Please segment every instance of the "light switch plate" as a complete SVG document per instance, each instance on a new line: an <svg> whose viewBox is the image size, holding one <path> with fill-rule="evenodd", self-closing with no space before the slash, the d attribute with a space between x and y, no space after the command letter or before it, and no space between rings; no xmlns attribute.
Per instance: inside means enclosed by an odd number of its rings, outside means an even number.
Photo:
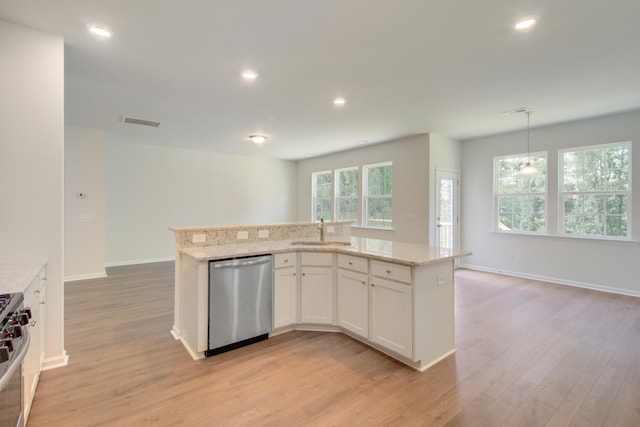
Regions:
<svg viewBox="0 0 640 427"><path fill-rule="evenodd" d="M249 235L248 231L238 231L237 234L237 239L242 239L240 240L247 239L248 239Z"/></svg>
<svg viewBox="0 0 640 427"><path fill-rule="evenodd" d="M258 237L261 238L268 238L269 236L269 230L267 229L260 229L258 232Z"/></svg>

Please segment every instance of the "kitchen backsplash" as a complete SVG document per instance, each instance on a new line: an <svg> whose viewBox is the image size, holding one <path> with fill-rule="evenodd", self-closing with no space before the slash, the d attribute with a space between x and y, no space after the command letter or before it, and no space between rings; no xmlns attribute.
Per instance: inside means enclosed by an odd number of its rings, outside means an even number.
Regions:
<svg viewBox="0 0 640 427"><path fill-rule="evenodd" d="M237 226L209 227L169 227L175 233L177 250L192 247L198 247L248 243L254 243L264 241L291 240L316 240L320 238L319 223L294 223L288 224L247 225ZM325 241L350 241L351 233L351 222L325 222L323 225Z"/></svg>

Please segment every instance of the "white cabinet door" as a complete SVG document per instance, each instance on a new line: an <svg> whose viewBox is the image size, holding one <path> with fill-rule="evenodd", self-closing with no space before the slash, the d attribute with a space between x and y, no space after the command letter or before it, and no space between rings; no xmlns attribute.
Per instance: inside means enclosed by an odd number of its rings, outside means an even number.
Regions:
<svg viewBox="0 0 640 427"><path fill-rule="evenodd" d="M29 414L41 371L44 357L45 347L44 341L46 336L44 329L45 325L45 314L44 310L45 292L45 286L44 269L30 284L25 290L25 307L30 308L32 317L27 327L30 335L30 344L23 363L23 418L27 420Z"/></svg>
<svg viewBox="0 0 640 427"><path fill-rule="evenodd" d="M300 289L301 295L301 323L333 324L334 312L333 271L333 267L313 267L303 266L301 269L301 285Z"/></svg>
<svg viewBox="0 0 640 427"><path fill-rule="evenodd" d="M412 289L410 285L391 281L373 276L371 286L371 340L376 343L408 358L413 358L412 307Z"/></svg>
<svg viewBox="0 0 640 427"><path fill-rule="evenodd" d="M348 330L365 338L368 338L369 307L368 288L368 275L363 273L348 270L340 268L338 271L337 295L338 307L337 317L338 321L338 325Z"/></svg>
<svg viewBox="0 0 640 427"><path fill-rule="evenodd" d="M296 323L297 305L296 266L284 268L279 268L275 270L274 290L274 329L285 326L291 325Z"/></svg>

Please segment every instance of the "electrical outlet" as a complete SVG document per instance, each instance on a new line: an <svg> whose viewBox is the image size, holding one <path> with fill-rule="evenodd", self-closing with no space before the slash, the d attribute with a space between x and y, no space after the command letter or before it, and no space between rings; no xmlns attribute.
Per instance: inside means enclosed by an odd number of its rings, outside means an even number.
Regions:
<svg viewBox="0 0 640 427"><path fill-rule="evenodd" d="M249 232L247 231L238 231L237 234L237 239L241 240L248 239L249 235Z"/></svg>
<svg viewBox="0 0 640 427"><path fill-rule="evenodd" d="M261 238L268 238L269 236L269 230L267 229L260 229L258 232L258 237Z"/></svg>
<svg viewBox="0 0 640 427"><path fill-rule="evenodd" d="M206 241L206 234L202 233L194 233L192 236L192 243L205 243Z"/></svg>

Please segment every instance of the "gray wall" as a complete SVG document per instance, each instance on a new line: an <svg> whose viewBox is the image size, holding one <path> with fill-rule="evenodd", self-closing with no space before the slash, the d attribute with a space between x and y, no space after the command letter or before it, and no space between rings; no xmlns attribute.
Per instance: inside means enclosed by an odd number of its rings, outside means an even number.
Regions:
<svg viewBox="0 0 640 427"><path fill-rule="evenodd" d="M106 265L119 265L173 259L175 252L174 235L167 228L171 226L209 226L290 222L295 220L295 162L236 155L112 142L107 142L106 147Z"/></svg>
<svg viewBox="0 0 640 427"><path fill-rule="evenodd" d="M65 281L105 277L105 257L106 239L105 220L105 132L100 130L65 126L65 274ZM78 193L84 193L84 198L78 197Z"/></svg>
<svg viewBox="0 0 640 427"><path fill-rule="evenodd" d="M297 173L298 188L297 193L298 220L303 221L311 221L311 174L316 171L348 167L393 160L393 230L381 230L361 228L353 228L351 234L355 236L377 238L415 243L429 244L429 135L425 134L329 155L299 161Z"/></svg>
<svg viewBox="0 0 640 427"><path fill-rule="evenodd" d="M630 243L549 236L509 235L492 232L493 194L493 157L526 152L526 132L515 132L462 142L462 247L473 251L473 255L462 260L462 265L482 270L500 272L579 286L608 290L640 296L640 246L637 242L640 238L640 173L633 174L632 221L634 242ZM558 149L571 147L628 141L632 141L633 164L637 172L640 164L640 114L640 110L630 112L551 126L531 129L531 151L548 151L548 202L549 234L557 234L558 198L558 172L557 167Z"/></svg>

